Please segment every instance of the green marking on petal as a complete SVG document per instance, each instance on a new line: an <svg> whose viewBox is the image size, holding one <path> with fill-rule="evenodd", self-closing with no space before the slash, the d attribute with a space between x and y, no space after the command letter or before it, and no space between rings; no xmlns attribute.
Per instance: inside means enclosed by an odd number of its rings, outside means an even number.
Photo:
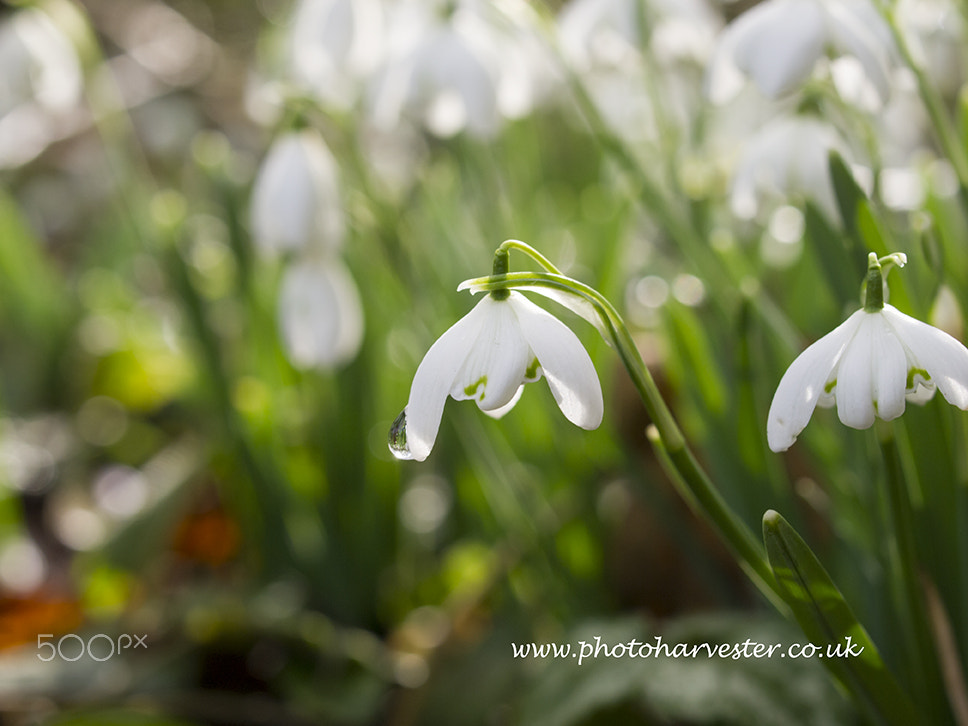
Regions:
<svg viewBox="0 0 968 726"><path fill-rule="evenodd" d="M472 397L477 395L477 390L480 388L486 388L487 380L487 375L482 375L477 381L472 384L465 387L464 392L467 396ZM482 392L481 398L483 401L483 390Z"/></svg>
<svg viewBox="0 0 968 726"><path fill-rule="evenodd" d="M926 382L932 379L925 369L911 367L908 372L906 382L906 389L910 390L914 388L914 382L915 376L919 376Z"/></svg>
<svg viewBox="0 0 968 726"><path fill-rule="evenodd" d="M837 383L837 379L836 378L831 381L825 384L824 389L824 393L829 394L833 390Z"/></svg>
<svg viewBox="0 0 968 726"><path fill-rule="evenodd" d="M531 380L536 379L537 375L537 370L539 366L539 362L536 357L526 370L525 375L525 379Z"/></svg>

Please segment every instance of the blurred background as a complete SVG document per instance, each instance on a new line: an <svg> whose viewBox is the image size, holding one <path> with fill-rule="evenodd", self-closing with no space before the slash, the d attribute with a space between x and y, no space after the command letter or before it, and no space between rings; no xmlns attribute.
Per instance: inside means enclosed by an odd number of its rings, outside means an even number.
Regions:
<svg viewBox="0 0 968 726"><path fill-rule="evenodd" d="M511 644L664 639L667 643L803 642L806 638L768 606L715 536L674 493L644 435L648 422L619 359L584 320L548 302L589 349L605 392L605 421L592 433L569 425L540 381L498 422L468 403L448 402L434 451L425 463L394 460L386 433L406 402L413 373L429 346L477 301L456 285L490 272L493 251L505 238L520 238L611 300L630 324L649 367L724 496L755 532L766 508L779 509L810 541L898 673L913 667L895 627L889 548L869 439L820 411L796 448L781 458L766 449L765 415L778 378L799 351L855 310L871 238L910 254L912 265L891 277L895 304L960 335L968 271L955 167L935 142L915 84L894 50L883 52L892 95L884 101L863 82L870 58L822 57L800 89L769 99L748 83L737 95L716 92L717 39L754 2L577 0L545 3L412 0L41 0L0 6L0 725L32 724L858 724L859 715L817 660L594 659L514 658ZM920 537L949 613L966 613L960 523L966 512L964 492L933 492L932 483L965 480L964 423L938 400L908 413L911 450L934 452L921 463ZM940 100L955 114L964 71L963 11L942 2L900 2L912 43L923 40ZM842 218L825 159L835 149L874 201L873 234ZM963 653L967 624L957 615L951 642Z"/></svg>

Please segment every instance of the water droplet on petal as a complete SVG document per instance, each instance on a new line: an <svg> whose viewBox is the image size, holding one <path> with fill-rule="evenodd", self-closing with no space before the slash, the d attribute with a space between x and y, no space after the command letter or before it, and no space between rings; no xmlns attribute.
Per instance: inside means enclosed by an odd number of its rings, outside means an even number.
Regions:
<svg viewBox="0 0 968 726"><path fill-rule="evenodd" d="M406 419L406 409L404 409L393 422L389 431L388 438L388 447L393 456L400 460L412 460L413 456L407 444Z"/></svg>

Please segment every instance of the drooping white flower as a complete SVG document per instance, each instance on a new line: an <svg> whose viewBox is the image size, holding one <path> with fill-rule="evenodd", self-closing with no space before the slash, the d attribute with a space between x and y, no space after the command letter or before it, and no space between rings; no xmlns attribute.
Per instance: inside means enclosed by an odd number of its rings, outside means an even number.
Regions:
<svg viewBox="0 0 968 726"><path fill-rule="evenodd" d="M898 0L894 9L898 27L905 36L917 63L923 68L937 88L944 94L954 96L959 92L965 79L965 68L966 54L964 38L968 25L957 3L950 0Z"/></svg>
<svg viewBox="0 0 968 726"><path fill-rule="evenodd" d="M840 218L828 167L828 158L831 151L836 151L849 160L851 156L845 144L831 127L818 119L805 116L780 117L766 125L744 146L733 177L730 202L732 210L739 218L751 218L757 214L764 201L772 197L781 201L791 196L801 195L812 200L826 212L832 222Z"/></svg>
<svg viewBox="0 0 968 726"><path fill-rule="evenodd" d="M44 11L36 8L26 8L6 16L0 24L0 143L0 168L13 168L28 163L39 155L53 142L64 135L77 124L71 118L71 112L78 108L83 88L81 64L71 42Z"/></svg>
<svg viewBox="0 0 968 726"><path fill-rule="evenodd" d="M356 356L362 342L364 325L362 308L358 291L348 270L338 258L333 257L328 259L300 261L289 266L284 273L278 304L278 319L285 350L291 363L298 368L330 368L348 362Z"/></svg>
<svg viewBox="0 0 968 726"><path fill-rule="evenodd" d="M599 427L603 416L603 398L595 368L577 336L563 323L518 292L510 291L504 300L488 295L437 340L424 357L415 374L405 414L407 451L393 453L423 461L428 456L434 444L448 395L457 400L474 399L481 410L493 417L501 417L515 405L526 383L538 380L543 374L560 409L572 423L589 430Z"/></svg>
<svg viewBox="0 0 968 726"><path fill-rule="evenodd" d="M730 24L722 35L711 59L707 77L707 92L713 103L725 103L738 93L748 76L762 93L773 100L796 89L811 75L819 59L831 51L836 55L854 56L863 67L866 76L883 102L889 96L889 30L869 0L766 0L747 11Z"/></svg>
<svg viewBox="0 0 968 726"><path fill-rule="evenodd" d="M968 410L968 349L947 333L902 313L889 304L875 310L862 308L831 332L808 347L790 366L779 383L768 414L767 433L769 447L776 452L788 449L808 422L817 405L828 407L836 404L839 418L845 425L858 429L870 428L876 417L890 421L904 413L906 400L922 403L931 398L937 388L947 401L963 410Z"/></svg>
<svg viewBox="0 0 968 726"><path fill-rule="evenodd" d="M289 64L295 80L306 85L326 104L341 109L348 109L357 98L367 75L375 69L382 59L384 42L383 7L380 0L299 0L294 12L289 39Z"/></svg>
<svg viewBox="0 0 968 726"><path fill-rule="evenodd" d="M529 28L527 18L514 13L514 4L479 0L460 0L445 2L428 2L424 0L403 0L394 5L387 19L388 34L386 58L369 89L368 108L372 122L381 129L394 129L404 120L412 120L437 137L448 138L465 131L475 136L486 138L495 135L504 118L517 118L530 111L546 85L549 62L536 32Z"/></svg>
<svg viewBox="0 0 968 726"><path fill-rule="evenodd" d="M253 187L250 212L252 236L260 250L267 255L312 248L325 253L340 247L345 233L344 213L340 195L337 164L318 132L307 129L283 134L274 141L262 163Z"/></svg>
<svg viewBox="0 0 968 726"><path fill-rule="evenodd" d="M706 0L578 0L569 0L557 16L557 29L562 53L570 65L582 76L586 90L610 127L623 138L635 144L655 141L661 137L663 123L676 128L687 129L696 117L699 102L694 75L701 71L721 22ZM651 52L651 61L647 61L643 54L645 48ZM648 38L642 38L642 31L647 28Z"/></svg>
<svg viewBox="0 0 968 726"><path fill-rule="evenodd" d="M22 103L34 102L44 109L57 112L66 110L78 102L82 91L82 77L80 63L70 42L43 11L31 7L15 13L0 25L0 68L4 69L0 77L0 117Z"/></svg>

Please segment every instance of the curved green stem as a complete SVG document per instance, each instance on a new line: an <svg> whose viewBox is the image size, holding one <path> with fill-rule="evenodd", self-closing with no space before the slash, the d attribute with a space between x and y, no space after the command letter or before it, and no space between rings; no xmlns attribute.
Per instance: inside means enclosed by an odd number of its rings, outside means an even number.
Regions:
<svg viewBox="0 0 968 726"><path fill-rule="evenodd" d="M551 273L558 275L564 274L551 261L534 248L520 240L508 239L503 242L497 249L495 253L495 259L500 255L506 255L510 250L515 249L526 254L534 260L546 270Z"/></svg>
<svg viewBox="0 0 968 726"><path fill-rule="evenodd" d="M535 291L552 290L574 296L590 306L598 316L599 330L616 349L653 423L649 438L667 467L680 494L711 522L739 559L754 583L781 612L786 612L775 579L762 547L750 529L730 508L696 459L674 417L661 395L624 321L609 301L594 288L560 274L535 272L504 273L467 281L459 289L469 288L475 292L488 292L518 288L530 289Z"/></svg>

